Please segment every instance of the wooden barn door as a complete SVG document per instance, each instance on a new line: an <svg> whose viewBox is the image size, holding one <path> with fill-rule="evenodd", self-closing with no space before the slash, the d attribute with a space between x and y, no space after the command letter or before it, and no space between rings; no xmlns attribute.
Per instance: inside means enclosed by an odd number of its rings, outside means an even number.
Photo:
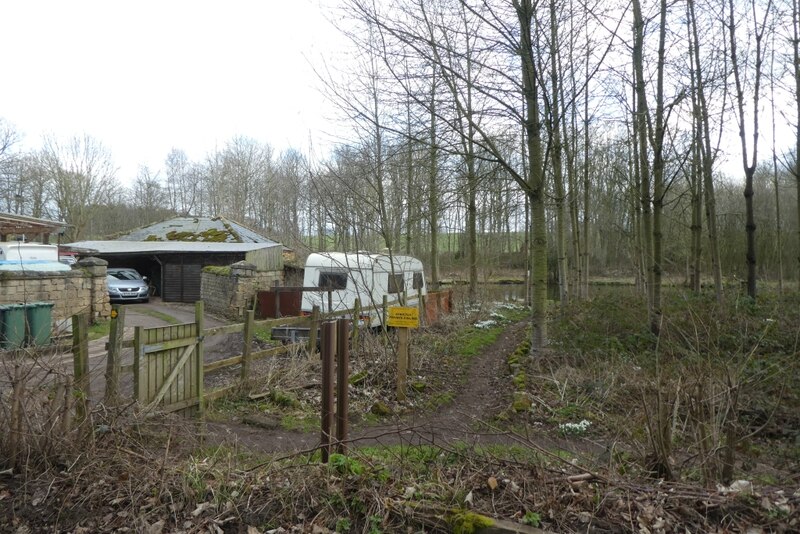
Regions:
<svg viewBox="0 0 800 534"><path fill-rule="evenodd" d="M181 302L193 303L200 299L201 291L201 275L202 265L197 261L193 261L188 259L180 258L164 264L163 268L162 297L164 301Z"/></svg>

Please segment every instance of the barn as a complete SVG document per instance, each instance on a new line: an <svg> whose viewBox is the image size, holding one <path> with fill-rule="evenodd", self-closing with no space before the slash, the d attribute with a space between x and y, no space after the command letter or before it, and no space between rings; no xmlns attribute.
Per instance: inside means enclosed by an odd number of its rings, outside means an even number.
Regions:
<svg viewBox="0 0 800 534"><path fill-rule="evenodd" d="M221 217L178 217L133 230L112 240L75 242L67 245L84 256L91 255L108 261L109 267L127 267L135 269L148 278L155 287L156 295L161 297L163 301L184 302L193 302L200 299L201 289L201 270L207 266L227 266L243 260L256 266L258 271L282 271L284 246L237 222Z"/></svg>

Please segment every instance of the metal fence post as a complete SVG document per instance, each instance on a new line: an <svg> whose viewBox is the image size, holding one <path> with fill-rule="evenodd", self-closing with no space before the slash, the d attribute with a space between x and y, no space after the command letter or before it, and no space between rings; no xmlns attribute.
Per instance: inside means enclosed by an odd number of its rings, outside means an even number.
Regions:
<svg viewBox="0 0 800 534"><path fill-rule="evenodd" d="M331 433L331 429L333 420L334 396L333 382L334 378L333 370L334 360L334 355L336 348L336 323L332 321L328 321L322 324L322 348L321 352L322 362L321 435L321 446L322 462L327 463L330 455L332 438Z"/></svg>
<svg viewBox="0 0 800 534"><path fill-rule="evenodd" d="M346 451L346 446L344 442L348 439L348 409L349 401L348 397L349 375L349 334L350 322L346 319L339 319L337 322L337 367L336 428L337 452L343 455Z"/></svg>

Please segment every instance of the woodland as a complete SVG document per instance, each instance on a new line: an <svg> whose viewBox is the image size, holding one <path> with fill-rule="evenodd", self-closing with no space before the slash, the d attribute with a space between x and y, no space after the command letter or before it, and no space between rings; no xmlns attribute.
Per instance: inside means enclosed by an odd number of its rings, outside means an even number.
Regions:
<svg viewBox="0 0 800 534"><path fill-rule="evenodd" d="M312 251L383 251L412 254L424 262L430 289L456 282L457 314L413 336L418 387L407 404L392 401L394 358L388 341L372 339L352 361L361 381L350 384L363 425L377 424L394 440L388 448L359 447L323 466L312 449L277 457L268 438L246 443L243 412L278 417L280 439L312 435L319 398L307 385L319 372L317 359L300 357L268 368L258 388L210 406L202 431L98 411L95 420L113 433L31 434L24 477L0 483L0 501L9 497L8 523L113 530L136 519L135 529L200 531L393 532L416 526L436 532L477 532L472 512L564 532L797 532L800 398L797 393L800 277L800 0L344 0L328 13L350 48L314 62L321 93L337 123L329 147L297 147L278 151L264 141L239 135L197 161L176 146L158 169L141 167L136 176L119 177L109 148L88 133L67 139L45 137L37 149L22 150L22 132L0 118L0 210L70 223L64 242L106 237L174 215L224 216L253 227L294 250L300 259ZM412 447L401 437L418 416L448 425L466 421L470 414L470 436L492 436L491 446L471 447L443 426L434 430L454 440ZM496 308L487 288L503 281L520 283L524 305ZM233 445L214 442L214 427L244 440ZM38 516L43 501L59 514ZM88 452L74 458L77 442ZM142 459L152 468L138 475Z"/></svg>
<svg viewBox="0 0 800 534"><path fill-rule="evenodd" d="M140 168L136 177L118 177L110 150L88 133L67 139L46 136L37 150L19 150L22 132L0 118L0 202L4 211L67 221L71 226L64 241L103 237L176 214L223 215L259 229L300 253L316 250L386 250L416 254L427 264L432 285L456 271L475 292L476 284L507 268L527 273L539 346L543 343L547 284L558 284L560 302L588 298L591 277L625 277L642 290L654 332L659 321L662 284L683 283L697 292L710 287L719 302L724 284L744 282L749 297L756 298L759 285L796 288L800 269L798 147L800 143L800 24L796 0L578 2L565 0L492 2L400 0L388 3L348 0L329 13L350 44L349 61L321 60L316 66L322 94L339 123L332 149L324 154L310 146L276 152L268 143L237 136L200 161L190 161L179 147L168 153L161 169Z"/></svg>

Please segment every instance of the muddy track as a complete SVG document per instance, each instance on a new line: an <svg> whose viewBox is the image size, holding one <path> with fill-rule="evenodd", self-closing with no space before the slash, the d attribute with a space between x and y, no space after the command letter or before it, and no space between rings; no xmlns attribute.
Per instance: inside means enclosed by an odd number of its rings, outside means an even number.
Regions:
<svg viewBox="0 0 800 534"><path fill-rule="evenodd" d="M518 346L526 332L527 321L509 325L494 343L472 359L453 401L427 414L412 413L398 418L391 423L374 426L357 425L350 429L350 442L355 446L414 444L434 444L444 446L455 443L479 444L512 443L516 440L507 433L492 427L491 420L510 406L512 397L512 386L506 361L508 356ZM279 429L265 429L242 423L230 422L208 422L206 426L206 443L235 445L244 449L260 452L282 452L289 453L314 449L320 442L319 432L296 432Z"/></svg>

